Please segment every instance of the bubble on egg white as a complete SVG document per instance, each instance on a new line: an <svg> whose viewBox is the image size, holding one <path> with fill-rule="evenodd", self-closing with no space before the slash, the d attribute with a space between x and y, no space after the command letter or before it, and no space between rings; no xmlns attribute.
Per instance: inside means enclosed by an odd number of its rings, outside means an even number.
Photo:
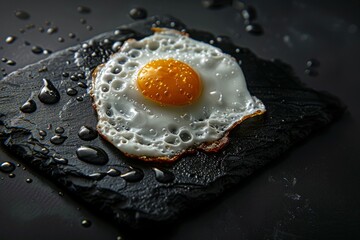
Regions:
<svg viewBox="0 0 360 240"><path fill-rule="evenodd" d="M221 139L232 126L246 117L265 110L264 106L260 100L250 95L246 87L246 83L241 69L234 59L213 46L170 31L164 31L138 41L133 40L125 42L120 52L112 55L109 61L100 69L94 82L92 93L98 116L98 129L103 136L120 150L131 155L153 157L173 156L182 152L189 148L193 148L203 143L213 142ZM197 72L203 83L203 90L198 100L190 105L180 106L162 106L145 98L138 89L136 81L138 71L149 62L158 59L168 59L170 58L184 62Z"/></svg>

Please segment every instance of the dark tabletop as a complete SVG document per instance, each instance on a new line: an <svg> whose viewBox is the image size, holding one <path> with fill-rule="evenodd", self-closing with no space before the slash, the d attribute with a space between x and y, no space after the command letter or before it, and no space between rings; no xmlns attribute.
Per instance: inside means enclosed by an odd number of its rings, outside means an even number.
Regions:
<svg viewBox="0 0 360 240"><path fill-rule="evenodd" d="M141 6L148 10L148 15L169 14L180 19L191 28L209 31L216 35L229 35L236 44L249 48L265 59L278 58L290 64L303 82L316 89L328 91L340 97L348 107L348 111L340 120L294 148L287 154L250 177L245 182L230 190L214 201L206 204L195 213L189 213L173 225L150 235L145 232L143 237L164 239L360 239L360 169L359 122L360 114L358 94L360 87L359 71L360 39L360 1L325 1L295 0L251 1L257 12L257 21L264 27L264 36L252 36L244 30L244 21L236 10L230 7L212 10L203 7L200 0L165 1L112 1L108 0L98 1L50 1L38 0L26 1L14 0L3 2L0 11L0 56L16 61L16 66L9 66L1 62L0 68L4 68L0 74L8 73L46 57L32 53L31 46L35 45L54 51L63 49L103 32L115 29L119 25L134 21L127 15L131 8ZM119 230L116 225L93 213L67 194L59 194L62 190L22 164L14 171L16 178L0 172L0 239L88 239L133 239L132 235ZM311 77L304 73L309 58L316 58L320 64L313 69L319 74ZM55 34L40 33L39 27L49 28L47 21L59 29ZM17 10L24 10L30 14L30 20L19 20L13 13ZM22 162L1 150L0 161ZM91 13L78 13L77 8L80 4L91 8ZM87 228L81 225L82 219L89 219L93 224ZM18 36L12 44L5 43L6 36ZM86 24L81 23L79 18L85 18ZM69 33L75 33L75 38L70 38ZM64 37L64 42L57 41L59 37ZM28 178L32 179L31 183L25 182ZM20 34L20 28L26 31Z"/></svg>

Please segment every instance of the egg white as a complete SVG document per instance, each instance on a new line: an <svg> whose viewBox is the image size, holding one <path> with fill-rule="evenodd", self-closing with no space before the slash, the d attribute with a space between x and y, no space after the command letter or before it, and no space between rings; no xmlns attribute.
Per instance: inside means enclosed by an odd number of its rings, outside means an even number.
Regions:
<svg viewBox="0 0 360 240"><path fill-rule="evenodd" d="M242 70L234 58L209 44L198 41L172 30L163 30L141 40L129 40L125 42L120 51L111 56L110 60L95 71L91 93L98 116L98 122L97 127L100 134L125 154L149 160L164 159L172 160L187 150L195 148L203 144L209 144L219 140L224 137L227 131L247 117L257 115L265 112L265 107L259 99L249 94ZM198 100L193 104L182 106L162 106L144 97L137 87L136 81L139 70L152 60L170 58L184 62L197 72L203 84L202 92Z"/></svg>

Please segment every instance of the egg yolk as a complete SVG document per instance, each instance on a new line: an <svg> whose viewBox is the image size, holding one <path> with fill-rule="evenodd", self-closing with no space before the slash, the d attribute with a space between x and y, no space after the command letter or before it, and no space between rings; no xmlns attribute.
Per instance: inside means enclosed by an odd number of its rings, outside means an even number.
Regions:
<svg viewBox="0 0 360 240"><path fill-rule="evenodd" d="M162 105L167 105L180 106L193 103L200 97L202 90L202 82L198 75L190 66L183 62L171 58L169 59L160 59L151 61L141 68L137 77L137 85L143 95L147 98Z"/></svg>

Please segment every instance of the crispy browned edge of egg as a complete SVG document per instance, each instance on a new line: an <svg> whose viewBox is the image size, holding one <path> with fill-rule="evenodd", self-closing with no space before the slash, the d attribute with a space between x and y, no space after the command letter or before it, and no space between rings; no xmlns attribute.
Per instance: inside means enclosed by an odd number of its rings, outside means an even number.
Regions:
<svg viewBox="0 0 360 240"><path fill-rule="evenodd" d="M131 154L129 154L118 149L120 151L127 157L141 160L147 162L158 162L162 163L169 162L173 162L177 160L185 155L195 153L196 150L201 150L205 152L218 152L229 143L229 138L228 136L232 129L234 128L247 119L260 115L262 115L266 111L257 110L255 113L244 116L243 118L233 124L230 128L226 130L223 137L218 140L211 142L205 142L197 146L185 149L173 156L164 156L154 157L142 156ZM92 78L92 87L90 91L90 95L93 101L92 105L96 113L98 112L97 106L94 102L95 100L93 91L95 84L95 80L99 71L104 67L105 63L99 65L93 70L91 74ZM111 142L100 130L97 125L96 127L99 134L102 138L111 143ZM161 28L150 28L154 32L160 32L168 30L170 29L165 30ZM180 32L174 29L173 31L185 36L188 36L188 34L184 32ZM137 41L134 39L129 39L126 41ZM109 57L111 58L113 54ZM98 116L98 121L100 120Z"/></svg>

